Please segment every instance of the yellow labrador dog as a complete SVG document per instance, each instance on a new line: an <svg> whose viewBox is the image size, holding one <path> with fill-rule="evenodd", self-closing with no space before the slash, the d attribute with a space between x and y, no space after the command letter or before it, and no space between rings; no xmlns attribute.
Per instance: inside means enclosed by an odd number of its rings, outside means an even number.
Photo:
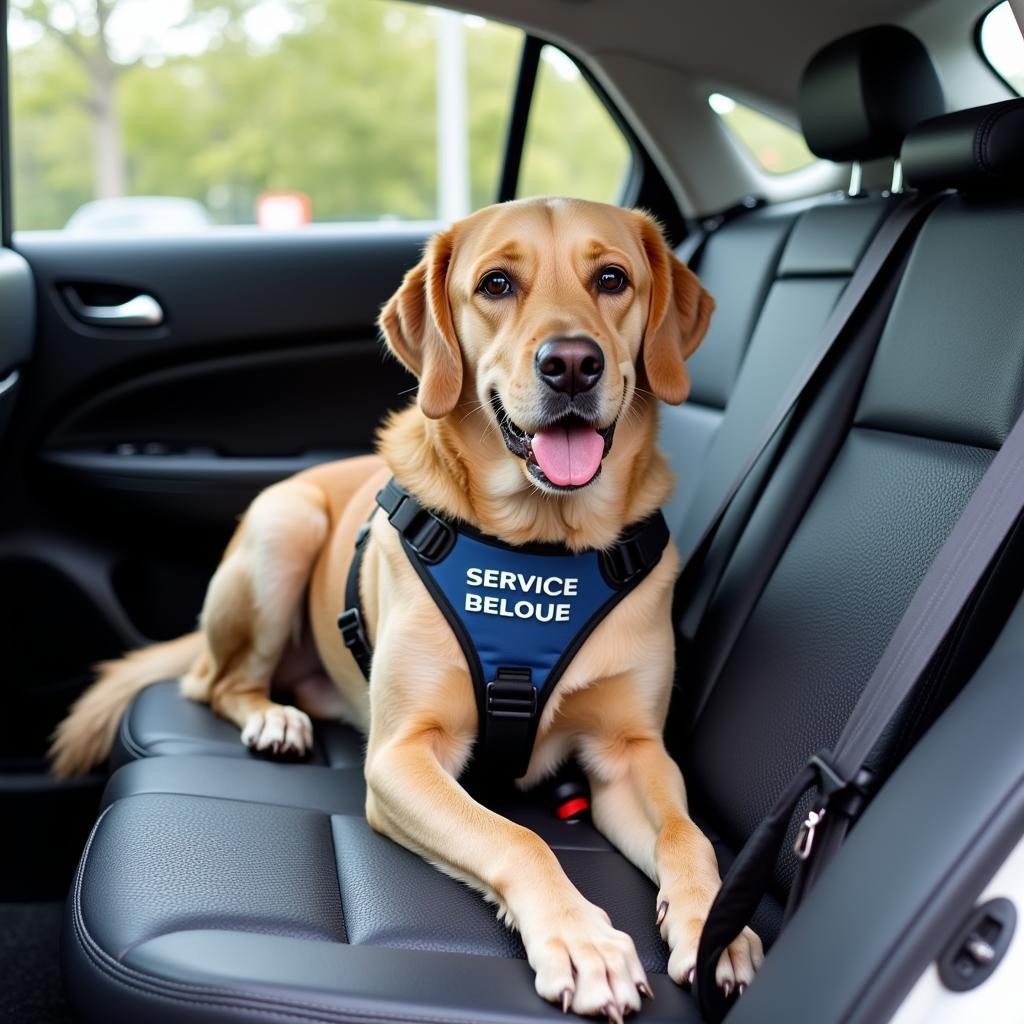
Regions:
<svg viewBox="0 0 1024 1024"><path fill-rule="evenodd" d="M108 755L120 716L136 691L162 678L182 676L182 692L238 725L242 741L257 751L304 753L312 743L310 715L343 717L368 734L366 813L371 826L480 891L521 934L540 996L568 1010L620 1020L651 993L632 940L574 888L549 847L538 836L475 802L458 781L474 748L479 716L466 656L384 514L372 517L358 583L373 656L369 686L336 628L357 533L374 508L374 496L392 476L427 508L513 546L552 541L575 551L609 548L628 526L653 515L670 494L671 474L655 443L658 400L678 405L689 393L685 361L704 336L714 302L667 246L656 223L642 212L568 199L535 199L489 207L437 234L381 314L380 325L391 351L419 378L418 401L390 419L380 433L379 454L316 467L267 489L250 505L210 583L198 633L144 649L107 665L58 729L52 751L57 775L82 772ZM659 887L651 910L670 949L669 973L679 984L691 981L702 924L720 884L713 848L688 815L683 778L662 742L675 665L670 608L679 555L669 542L653 569L597 626L563 672L543 710L522 787L534 786L575 753L589 777L595 825ZM763 959L760 941L747 929L724 953L716 974L722 989L742 991ZM299 707L280 706L269 699L270 686L291 688Z"/></svg>

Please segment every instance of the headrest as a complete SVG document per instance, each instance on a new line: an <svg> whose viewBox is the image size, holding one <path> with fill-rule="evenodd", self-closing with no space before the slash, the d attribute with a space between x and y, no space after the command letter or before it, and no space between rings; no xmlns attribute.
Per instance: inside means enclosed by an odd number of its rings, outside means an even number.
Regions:
<svg viewBox="0 0 1024 1024"><path fill-rule="evenodd" d="M905 178L910 185L925 190L952 187L965 191L997 191L1024 190L1024 98L1005 101L959 111L924 121L909 133L904 143L901 156Z"/></svg>
<svg viewBox="0 0 1024 1024"><path fill-rule="evenodd" d="M835 41L818 52L806 67L799 86L799 110L802 128L808 147L819 157L839 162L868 160L897 154L907 130L926 118L937 116L945 110L942 89L927 50L911 32L897 26L883 25L858 31Z"/></svg>

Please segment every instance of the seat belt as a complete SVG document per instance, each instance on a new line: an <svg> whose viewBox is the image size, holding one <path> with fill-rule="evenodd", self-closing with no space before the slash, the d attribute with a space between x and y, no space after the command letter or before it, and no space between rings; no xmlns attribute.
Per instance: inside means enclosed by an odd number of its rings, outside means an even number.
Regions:
<svg viewBox="0 0 1024 1024"><path fill-rule="evenodd" d="M846 833L866 802L864 763L903 701L919 684L1024 511L1024 417L1022 413L987 469L917 590L832 750L816 754L785 790L736 857L711 908L699 945L695 985L703 1018L714 1023L723 1017L729 1005L714 981L718 958L751 918L766 889L795 808L805 793L816 788L823 799L802 824L794 849L802 864L787 915L837 851Z"/></svg>
<svg viewBox="0 0 1024 1024"><path fill-rule="evenodd" d="M873 239L819 334L811 351L793 378L705 528L682 570L677 588L677 606L685 609L682 631L686 635L693 635L716 588L720 573L701 572L716 535L737 494L774 438L816 378L822 366L847 334L849 325L864 303L882 273L896 264L909 240L929 213L949 192L912 194L891 213Z"/></svg>

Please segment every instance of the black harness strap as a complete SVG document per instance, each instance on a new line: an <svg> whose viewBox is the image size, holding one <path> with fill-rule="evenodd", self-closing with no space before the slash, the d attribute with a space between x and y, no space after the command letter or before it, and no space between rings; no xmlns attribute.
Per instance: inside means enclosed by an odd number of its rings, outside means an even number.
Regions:
<svg viewBox="0 0 1024 1024"><path fill-rule="evenodd" d="M369 680L372 660L372 650L366 633L359 588L360 573L372 519L372 515L362 526L356 536L353 558L347 578L344 598L345 608L337 620L343 643L353 656L364 676Z"/></svg>
<svg viewBox="0 0 1024 1024"><path fill-rule="evenodd" d="M507 552L578 557L561 545L529 545L519 548L483 535L465 525L452 523L422 506L416 498L392 479L377 496L377 502L401 537L402 545L411 563L453 631L465 655L476 693L479 727L475 759L485 765L488 772L517 778L526 773L539 721L551 691L587 638L618 602L637 586L657 564L669 540L669 531L660 511L624 532L613 546L600 552L582 553L597 557L604 592L608 595L573 634L544 678L534 678L533 669L517 663L516 651L509 652L507 665L498 665L491 678L486 678L474 639L431 569L446 560L461 534L469 540ZM338 621L344 643L368 679L372 654L360 604L359 575L369 528L369 519L359 534L345 592L346 608Z"/></svg>
<svg viewBox="0 0 1024 1024"><path fill-rule="evenodd" d="M399 530L404 542L412 546L418 556L429 562L439 560L446 554L454 540L454 533L449 525L425 509L392 479L376 496L376 505L386 512L391 523ZM376 507L357 533L354 553L347 578L344 598L345 608L337 620L343 643L353 656L365 678L369 681L372 664L372 646L367 635L359 585L361 569L373 517L376 512Z"/></svg>

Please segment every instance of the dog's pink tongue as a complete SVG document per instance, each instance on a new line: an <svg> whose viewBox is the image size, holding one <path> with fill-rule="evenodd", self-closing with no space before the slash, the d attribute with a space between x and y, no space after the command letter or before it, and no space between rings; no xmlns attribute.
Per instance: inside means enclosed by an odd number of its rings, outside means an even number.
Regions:
<svg viewBox="0 0 1024 1024"><path fill-rule="evenodd" d="M535 459L547 478L556 486L581 486L589 482L599 470L604 451L604 440L595 428L580 424L569 426L556 424L535 434L532 441L532 448Z"/></svg>

